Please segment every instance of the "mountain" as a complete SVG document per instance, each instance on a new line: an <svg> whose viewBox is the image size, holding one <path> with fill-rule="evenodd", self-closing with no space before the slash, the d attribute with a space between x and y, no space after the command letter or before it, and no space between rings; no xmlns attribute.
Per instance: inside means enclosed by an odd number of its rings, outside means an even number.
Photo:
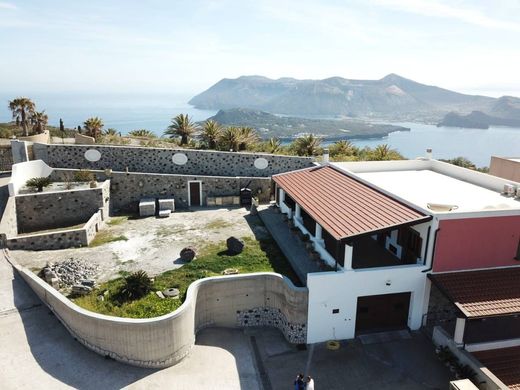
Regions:
<svg viewBox="0 0 520 390"><path fill-rule="evenodd" d="M520 119L517 119L492 116L486 114L480 111L474 111L467 115L463 115L453 112L448 113L437 126L472 128L478 128L487 129L491 126L505 126L520 127Z"/></svg>
<svg viewBox="0 0 520 390"><path fill-rule="evenodd" d="M255 128L263 138L275 137L284 139L293 138L306 133L312 133L320 136L326 139L331 140L354 138L368 138L383 137L394 131L408 131L411 129L400 126L385 124L368 123L364 121L349 119L332 120L322 119L312 119L297 117L282 116L274 115L263 111L238 108L235 109L219 110L217 114L209 119L214 120L223 125L230 126L247 126Z"/></svg>
<svg viewBox="0 0 520 390"><path fill-rule="evenodd" d="M207 90L192 98L189 103L198 108L207 109L227 109L240 107L280 114L303 116L344 116L364 118L394 120L415 120L437 122L449 112L453 111L463 114L467 114L473 111L479 111L499 117L511 116L520 119L520 99L508 97L497 99L489 97L463 94L434 86L419 83L394 74L390 74L379 80L353 80L336 77L319 80L299 80L291 78L283 78L275 80L260 76L243 76L236 79L224 79L218 82Z"/></svg>

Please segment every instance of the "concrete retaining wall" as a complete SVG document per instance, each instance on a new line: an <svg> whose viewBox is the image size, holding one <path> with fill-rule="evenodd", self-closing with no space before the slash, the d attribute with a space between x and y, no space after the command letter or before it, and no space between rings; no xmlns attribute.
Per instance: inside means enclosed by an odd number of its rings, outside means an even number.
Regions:
<svg viewBox="0 0 520 390"><path fill-rule="evenodd" d="M16 214L15 201L14 197L9 197L7 192L7 199L4 211L0 221L0 234L5 234L7 238L15 237L17 234L17 221ZM8 192L6 187L3 187L3 191Z"/></svg>
<svg viewBox="0 0 520 390"><path fill-rule="evenodd" d="M223 152L182 149L169 149L123 146L81 145L33 144L34 159L41 159L54 168L90 169L99 170L109 169L119 171L141 172L192 175L219 176L236 176L267 177L275 174L313 166L312 159L305 157L283 156L258 153ZM99 160L94 162L88 161L85 157L85 151L94 149L100 152L101 156ZM172 158L175 153L183 153L187 158L187 162L183 165L177 165L173 163ZM257 169L254 163L259 158L267 159L268 165L265 169Z"/></svg>
<svg viewBox="0 0 520 390"><path fill-rule="evenodd" d="M86 222L94 214L101 208L108 214L108 206L110 182L106 180L102 185L96 188L37 193L20 195L15 196L18 229L18 233L28 233L43 230L64 227L68 227Z"/></svg>
<svg viewBox="0 0 520 390"><path fill-rule="evenodd" d="M195 341L195 335L198 330L210 326L223 326L232 327L241 326L237 322L237 312L260 306L276 309L286 317L286 323L305 325L307 309L307 289L294 287L290 281L278 274L270 273L261 273L208 278L199 280L191 284L186 295L186 300L179 309L166 315L150 319L133 319L107 316L85 310L76 305L39 278L29 270L14 263L13 265L23 278L77 340L93 351L125 363L145 367L164 367L176 364L188 355Z"/></svg>
<svg viewBox="0 0 520 390"><path fill-rule="evenodd" d="M198 176L163 174L134 173L114 172L109 177L105 175L104 171L95 171L98 180L103 180L110 177L111 184L110 193L112 210L117 211L137 212L139 200L143 198L174 198L176 207L183 208L188 208L188 181L200 181L202 192L202 205L207 205L207 197L239 195L239 189L249 184L254 195L258 195L261 202L266 202L270 200L270 193L271 179L256 177L228 177ZM50 177L54 180L61 180L75 170L63 169L55 169Z"/></svg>

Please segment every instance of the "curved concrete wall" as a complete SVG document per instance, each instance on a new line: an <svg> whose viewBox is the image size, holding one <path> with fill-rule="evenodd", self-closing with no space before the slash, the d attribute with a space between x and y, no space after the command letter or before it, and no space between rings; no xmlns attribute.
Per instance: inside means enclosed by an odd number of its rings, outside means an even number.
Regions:
<svg viewBox="0 0 520 390"><path fill-rule="evenodd" d="M77 306L30 271L10 261L14 267L42 300L55 314L74 337L85 346L98 353L128 364L145 367L164 367L176 364L188 354L194 344L196 332L204 327L213 326L238 327L242 311L257 313L259 308L267 313L276 312L278 320L269 325L279 327L291 341L291 327L303 329L303 335L299 335L296 339L306 338L307 299L308 293L306 288L294 287L288 279L276 273L261 273L205 278L192 283L188 289L186 299L180 308L173 312L163 316L150 319L133 319L107 316L91 312ZM254 319L260 320L259 314L254 314ZM264 326L270 321L264 318Z"/></svg>

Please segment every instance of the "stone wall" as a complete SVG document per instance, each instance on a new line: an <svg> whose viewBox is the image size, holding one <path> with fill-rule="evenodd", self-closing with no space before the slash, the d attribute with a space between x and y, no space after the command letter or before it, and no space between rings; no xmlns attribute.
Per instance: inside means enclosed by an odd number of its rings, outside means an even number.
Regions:
<svg viewBox="0 0 520 390"><path fill-rule="evenodd" d="M101 207L108 216L108 206L110 182L106 180L101 186L97 188L38 193L19 195L15 196L17 219L18 233L28 233L41 230L52 229L63 227L68 227L87 222Z"/></svg>
<svg viewBox="0 0 520 390"><path fill-rule="evenodd" d="M34 159L41 159L54 168L89 169L98 170L111 169L115 171L123 171L174 174L216 176L268 177L274 174L295 170L313 166L312 159L305 157L283 156L255 153L204 151L200 150L178 149L167 149L123 146L81 145L33 144ZM99 160L94 162L88 161L85 157L85 151L94 149L100 152L101 156ZM173 163L172 158L175 153L183 153L187 158L187 162L183 165L177 165ZM267 159L268 165L265 169L259 169L254 166L255 161L259 158Z"/></svg>
<svg viewBox="0 0 520 390"><path fill-rule="evenodd" d="M0 145L0 171L11 171L13 162L12 149L10 145Z"/></svg>
<svg viewBox="0 0 520 390"><path fill-rule="evenodd" d="M7 240L7 248L14 250L30 250L34 251L47 250L53 250L84 247L89 245L103 224L102 214L101 209L91 217L83 227L76 229L71 229L45 233L30 234L21 236L16 236Z"/></svg>
<svg viewBox="0 0 520 390"><path fill-rule="evenodd" d="M7 191L7 196L4 196L4 199L7 199L3 213L1 217L0 224L0 234L5 234L7 238L15 237L17 234L17 221L16 214L15 201L14 197L8 197L7 185L1 188L2 191Z"/></svg>
<svg viewBox="0 0 520 390"><path fill-rule="evenodd" d="M110 189L111 207L113 211L137 212L139 200L143 198L175 198L175 206L182 209L188 207L188 181L201 181L202 195L202 205L206 205L206 197L220 196L239 195L239 190L248 184L254 194L258 195L260 202L268 202L270 198L271 178L247 177L225 177L180 175L135 173L113 172L110 176L111 185ZM60 180L74 170L55 169L50 177L54 180ZM98 181L108 178L103 171L95 171Z"/></svg>
<svg viewBox="0 0 520 390"><path fill-rule="evenodd" d="M262 273L206 278L192 283L188 289L185 302L175 311L166 315L150 319L137 319L113 317L90 312L79 307L59 293L29 270L13 262L14 266L23 278L63 324L75 339L87 347L103 356L107 356L122 362L138 366L156 368L171 366L179 362L188 355L194 343L197 330L211 326L235 327L240 326L236 313L252 309L267 308L279 310L285 318L284 324L295 324L303 329L306 322L308 299L308 292L306 288L294 287L290 281L278 274ZM282 329L283 333L287 335L289 331Z"/></svg>
<svg viewBox="0 0 520 390"><path fill-rule="evenodd" d="M425 324L427 332L431 334L435 326L441 326L448 334L452 335L454 330L455 324L457 317L458 311L454 304L450 302L432 282L430 292L430 296L428 306L428 310Z"/></svg>

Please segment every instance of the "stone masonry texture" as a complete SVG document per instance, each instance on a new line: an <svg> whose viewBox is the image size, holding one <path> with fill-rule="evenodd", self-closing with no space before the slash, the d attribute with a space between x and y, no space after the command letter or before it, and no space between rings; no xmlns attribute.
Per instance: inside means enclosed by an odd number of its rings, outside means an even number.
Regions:
<svg viewBox="0 0 520 390"><path fill-rule="evenodd" d="M43 160L50 166L54 168L89 169L98 170L111 169L115 171L123 171L174 174L216 176L267 177L276 174L313 166L312 159L305 157L283 156L255 153L206 151L183 149L168 149L121 146L79 145L34 144L33 148L34 158ZM84 157L86 150L95 149L101 153L101 159L96 162L90 162ZM186 165L177 165L173 163L172 158L175 153L184 153L188 159ZM254 165L254 161L258 158L264 158L269 162L266 169L257 169Z"/></svg>
<svg viewBox="0 0 520 390"><path fill-rule="evenodd" d="M0 145L0 171L11 171L13 162L12 150L10 145Z"/></svg>

